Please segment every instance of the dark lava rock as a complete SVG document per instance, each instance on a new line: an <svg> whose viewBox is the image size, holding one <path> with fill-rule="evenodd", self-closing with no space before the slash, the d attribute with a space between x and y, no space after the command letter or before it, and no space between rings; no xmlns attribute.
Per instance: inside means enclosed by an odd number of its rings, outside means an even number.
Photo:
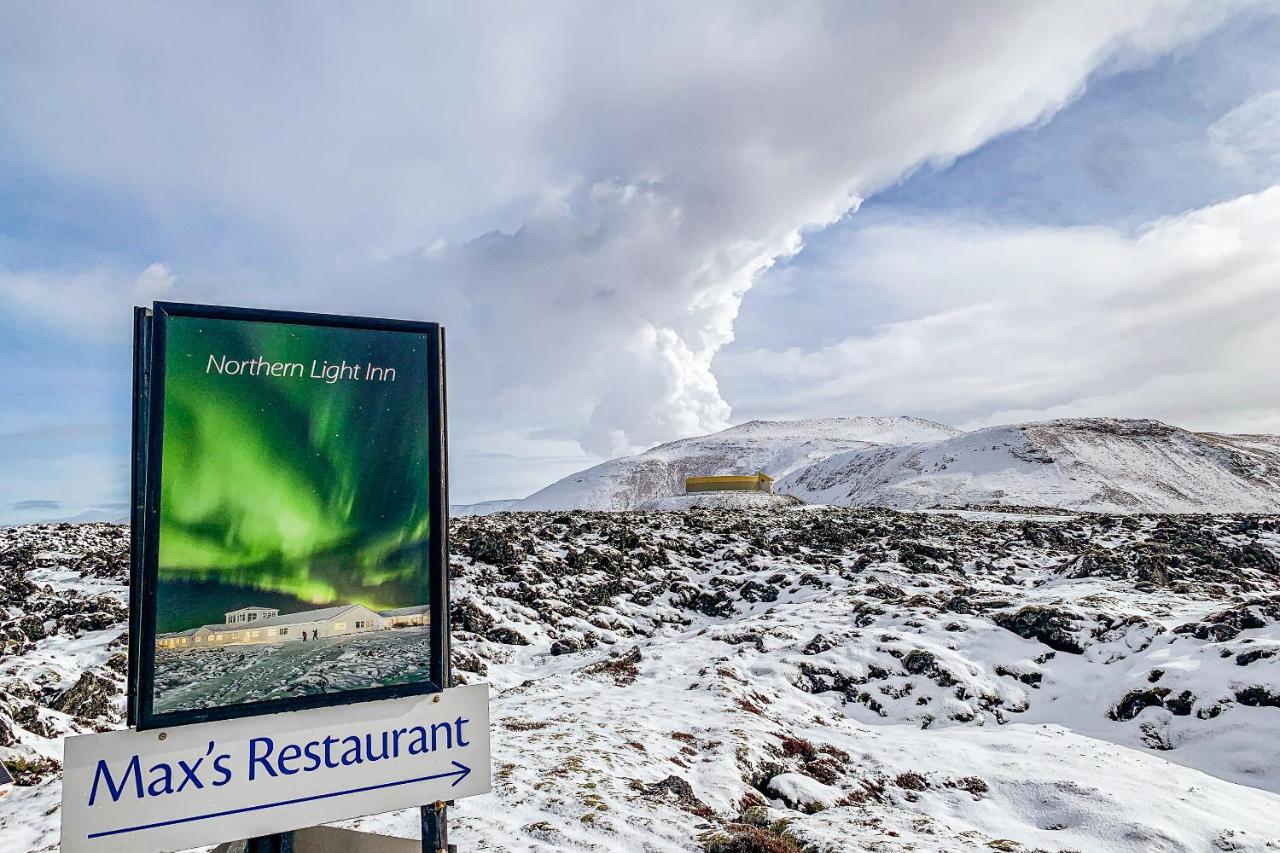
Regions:
<svg viewBox="0 0 1280 853"><path fill-rule="evenodd" d="M764 638L763 634L754 630L749 629L741 631L729 632L716 635L716 639L731 645L736 645L751 644L760 652L765 652Z"/></svg>
<svg viewBox="0 0 1280 853"><path fill-rule="evenodd" d="M24 705L15 711L12 716L14 723L26 730L41 737L52 738L56 736L54 730L40 717L39 708L35 705Z"/></svg>
<svg viewBox="0 0 1280 853"><path fill-rule="evenodd" d="M1108 714L1111 719L1118 721L1128 721L1133 719L1148 707L1164 707L1164 700L1171 692L1168 688L1158 687L1130 690Z"/></svg>
<svg viewBox="0 0 1280 853"><path fill-rule="evenodd" d="M34 642L48 637L48 633L44 625L44 620L37 616L33 615L28 615L17 620L16 627L30 640Z"/></svg>
<svg viewBox="0 0 1280 853"><path fill-rule="evenodd" d="M850 676L832 668L814 665L807 662L803 662L798 665L800 676L795 683L796 687L808 693L815 694L833 691L842 692L849 700L859 693L858 687L866 683L867 679Z"/></svg>
<svg viewBox="0 0 1280 853"><path fill-rule="evenodd" d="M1259 660L1274 657L1276 653L1274 649L1256 649L1240 653L1236 658L1236 664L1240 666L1247 666Z"/></svg>
<svg viewBox="0 0 1280 853"><path fill-rule="evenodd" d="M14 781L15 785L24 787L37 785L47 778L56 775L61 769L61 764L56 760L45 758L30 760L19 757L5 760L4 764Z"/></svg>
<svg viewBox="0 0 1280 853"><path fill-rule="evenodd" d="M836 643L825 636L821 634L816 634L801 650L804 655L814 655L822 653L835 647Z"/></svg>
<svg viewBox="0 0 1280 853"><path fill-rule="evenodd" d="M775 602L779 596L779 589L767 583L760 583L753 580L746 582L739 590L739 595L745 600L753 603L764 602Z"/></svg>
<svg viewBox="0 0 1280 853"><path fill-rule="evenodd" d="M584 667L579 671L589 675L602 674L611 678L619 686L626 686L634 683L638 675L638 663L643 659L640 649L637 645L624 655Z"/></svg>
<svg viewBox="0 0 1280 853"><path fill-rule="evenodd" d="M894 780L895 785L904 790L919 792L927 790L930 786L926 778L922 775L913 771L909 771L898 775Z"/></svg>
<svg viewBox="0 0 1280 853"><path fill-rule="evenodd" d="M112 700L120 692L113 682L90 671L84 672L73 686L55 698L49 706L55 710L81 718L92 719L100 717L111 718L115 716Z"/></svg>
<svg viewBox="0 0 1280 853"><path fill-rule="evenodd" d="M965 791L969 793L976 799L981 799L981 797L989 792L989 786L981 777L975 776L969 776L946 781L943 786L950 789L956 789Z"/></svg>
<svg viewBox="0 0 1280 853"><path fill-rule="evenodd" d="M1175 633L1189 633L1197 639L1224 642L1233 639L1245 630L1261 628L1280 619L1280 594L1268 597L1253 599L1207 616L1200 623L1188 623L1174 629Z"/></svg>
<svg viewBox="0 0 1280 853"><path fill-rule="evenodd" d="M105 630L129 619L127 606L105 595L85 603L86 610L64 614L58 617L58 633L77 635L85 632Z"/></svg>
<svg viewBox="0 0 1280 853"><path fill-rule="evenodd" d="M584 644L580 640L573 638L563 638L555 641L551 644L550 651L550 655L557 656L574 653L583 650Z"/></svg>
<svg viewBox="0 0 1280 853"><path fill-rule="evenodd" d="M631 787L646 797L664 800L672 803L685 810L704 817L711 817L715 812L695 795L691 785L685 780L677 776L671 775L661 781L647 785L638 781L632 782Z"/></svg>
<svg viewBox="0 0 1280 853"><path fill-rule="evenodd" d="M1037 640L1055 650L1073 654L1082 654L1084 649L1074 634L1078 626L1078 616L1068 611L1032 604L1012 613L1005 612L993 614L991 618L998 625L1024 638Z"/></svg>
<svg viewBox="0 0 1280 853"><path fill-rule="evenodd" d="M1243 546L1234 556L1236 565L1256 568L1270 575L1280 574L1280 562L1275 555L1256 542L1251 542Z"/></svg>
<svg viewBox="0 0 1280 853"><path fill-rule="evenodd" d="M496 566L507 566L517 564L524 555L509 538L495 531L481 529L475 531L469 539L460 544L462 553L476 561Z"/></svg>
<svg viewBox="0 0 1280 853"><path fill-rule="evenodd" d="M843 775L844 769L831 758L819 758L805 763L803 770L804 774L823 784L830 785L835 785Z"/></svg>
<svg viewBox="0 0 1280 853"><path fill-rule="evenodd" d="M671 604L679 608L693 610L704 615L721 618L727 618L733 615L735 610L733 601L721 591L708 592L689 586L672 595Z"/></svg>
<svg viewBox="0 0 1280 853"><path fill-rule="evenodd" d="M483 634L491 641L508 645L526 646L530 644L528 639L517 631L508 627L500 626L491 629Z"/></svg>
<svg viewBox="0 0 1280 853"><path fill-rule="evenodd" d="M1196 699L1195 695L1188 690L1185 690L1176 696L1166 697L1163 704L1166 709L1176 716L1187 716L1191 714Z"/></svg>
<svg viewBox="0 0 1280 853"><path fill-rule="evenodd" d="M724 830L708 837L704 845L705 853L793 853L799 849L789 836L784 835L772 826L758 826L744 823L728 825Z"/></svg>
<svg viewBox="0 0 1280 853"><path fill-rule="evenodd" d="M1280 693L1274 693L1266 687L1255 685L1235 691L1236 701L1244 705L1254 707L1275 707L1280 708Z"/></svg>
<svg viewBox="0 0 1280 853"><path fill-rule="evenodd" d="M0 564L0 606L6 607L15 606L22 607L36 591L37 587L25 578L24 570L16 566L10 565L4 566Z"/></svg>
<svg viewBox="0 0 1280 853"><path fill-rule="evenodd" d="M452 648L451 653L452 662L454 670L464 670L482 676L486 675L488 671L487 664L478 655L464 649Z"/></svg>
<svg viewBox="0 0 1280 853"><path fill-rule="evenodd" d="M451 628L456 631L467 631L478 634L485 634L495 626L496 621L492 615L482 608L472 598L465 598L453 603L451 607Z"/></svg>
<svg viewBox="0 0 1280 853"><path fill-rule="evenodd" d="M947 687L952 686L957 683L949 671L939 663L935 655L925 650L916 649L907 653L902 659L904 669L910 674L925 676L940 686Z"/></svg>
<svg viewBox="0 0 1280 853"><path fill-rule="evenodd" d="M1038 687L1042 682L1043 677L1042 673L1036 672L1024 672L1002 665L997 665L994 670L997 675L1010 677L1014 678L1023 683L1033 687Z"/></svg>
<svg viewBox="0 0 1280 853"><path fill-rule="evenodd" d="M126 536L116 536L117 551L91 550L82 555L73 563L72 568L86 576L111 579L127 583L129 567L127 548L128 542ZM118 534L123 532L122 528L106 528L104 535Z"/></svg>

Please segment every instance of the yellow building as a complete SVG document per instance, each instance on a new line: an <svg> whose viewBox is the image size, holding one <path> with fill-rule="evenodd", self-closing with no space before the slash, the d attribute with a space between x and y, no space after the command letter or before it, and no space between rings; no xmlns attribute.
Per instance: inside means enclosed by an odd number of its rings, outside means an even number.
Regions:
<svg viewBox="0 0 1280 853"><path fill-rule="evenodd" d="M685 484L686 494L723 491L749 491L771 493L773 480L769 475L759 471L754 475L707 476L686 478Z"/></svg>

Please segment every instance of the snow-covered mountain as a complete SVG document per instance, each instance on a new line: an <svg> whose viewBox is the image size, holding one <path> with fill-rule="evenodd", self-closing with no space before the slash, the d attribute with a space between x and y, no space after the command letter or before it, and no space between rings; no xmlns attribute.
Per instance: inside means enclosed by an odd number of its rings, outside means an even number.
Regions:
<svg viewBox="0 0 1280 853"><path fill-rule="evenodd" d="M947 426L911 417L855 417L788 421L755 421L705 436L679 440L570 475L524 499L455 508L458 515L482 515L498 511L675 509L670 499L681 494L687 476L765 472L776 478L774 491L811 503L844 506L871 505L907 509L985 505L1049 507L1103 512L1280 512L1280 436L1197 433L1151 420L1084 418L990 427L964 433Z"/></svg>
<svg viewBox="0 0 1280 853"><path fill-rule="evenodd" d="M1155 421L1091 418L991 427L916 445L868 448L837 454L795 471L774 485L776 491L797 496L806 502L836 505L873 505L912 509L940 506L991 505L1038 506L1105 512L1272 512L1280 510L1280 437L1195 433Z"/></svg>
<svg viewBox="0 0 1280 853"><path fill-rule="evenodd" d="M450 516L457 517L479 515L486 515L512 509L521 499L498 499L469 504L452 504L449 508Z"/></svg>
<svg viewBox="0 0 1280 853"><path fill-rule="evenodd" d="M504 509L516 510L549 510L572 509L617 510L635 509L649 499L683 494L685 477L724 474L745 474L763 471L776 478L840 452L879 446L931 441L957 435L957 429L913 417L852 417L786 421L753 421L705 436L689 438L664 444L637 455L615 459L571 475Z"/></svg>

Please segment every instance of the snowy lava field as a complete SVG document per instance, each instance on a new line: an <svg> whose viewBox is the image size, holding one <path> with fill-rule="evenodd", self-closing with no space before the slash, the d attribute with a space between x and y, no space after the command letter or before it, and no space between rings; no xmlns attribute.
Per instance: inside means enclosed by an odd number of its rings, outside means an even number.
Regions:
<svg viewBox="0 0 1280 853"><path fill-rule="evenodd" d="M462 850L739 851L1280 851L1280 518L1272 516L1123 516L774 507L643 513L548 512L486 515L453 522L455 669L458 680L492 684L495 793L459 802L453 812L451 840ZM21 783L0 801L0 850L56 850L61 735L123 726L126 530L112 525L45 525L0 530L0 758ZM416 813L391 813L350 824L404 836L416 835Z"/></svg>
<svg viewBox="0 0 1280 853"><path fill-rule="evenodd" d="M429 679L430 632L428 628L401 628L390 632L321 639L310 643L258 644L203 649L198 651L158 649L156 671L157 701L155 711L164 712L294 696L351 690Z"/></svg>

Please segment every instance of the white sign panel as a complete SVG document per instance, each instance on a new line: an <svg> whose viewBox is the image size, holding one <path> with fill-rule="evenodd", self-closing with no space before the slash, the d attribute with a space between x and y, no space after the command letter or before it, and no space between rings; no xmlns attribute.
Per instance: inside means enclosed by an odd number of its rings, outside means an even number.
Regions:
<svg viewBox="0 0 1280 853"><path fill-rule="evenodd" d="M316 709L139 732L123 731L69 738L65 745L61 850L65 853L157 853L219 843L488 792L491 788L487 684L453 688L439 694Z"/></svg>

